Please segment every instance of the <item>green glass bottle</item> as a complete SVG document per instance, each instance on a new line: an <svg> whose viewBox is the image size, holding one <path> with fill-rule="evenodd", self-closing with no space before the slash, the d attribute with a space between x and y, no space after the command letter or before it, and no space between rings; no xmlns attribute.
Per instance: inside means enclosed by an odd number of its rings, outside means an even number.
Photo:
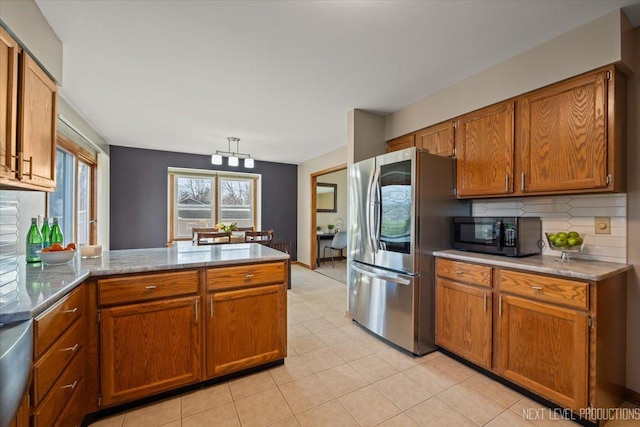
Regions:
<svg viewBox="0 0 640 427"><path fill-rule="evenodd" d="M48 247L51 246L51 229L49 225L49 220L46 216L43 220L43 224L41 229L41 233L43 241L43 249Z"/></svg>
<svg viewBox="0 0 640 427"><path fill-rule="evenodd" d="M50 237L51 244L58 243L64 246L63 242L64 242L63 234L58 223L58 218L53 217L53 224L51 230L51 239Z"/></svg>
<svg viewBox="0 0 640 427"><path fill-rule="evenodd" d="M41 251L43 242L42 236L38 228L37 222L37 218L32 218L31 222L31 226L29 230L27 235L26 250L26 262L31 263L40 262L40 258L36 251Z"/></svg>

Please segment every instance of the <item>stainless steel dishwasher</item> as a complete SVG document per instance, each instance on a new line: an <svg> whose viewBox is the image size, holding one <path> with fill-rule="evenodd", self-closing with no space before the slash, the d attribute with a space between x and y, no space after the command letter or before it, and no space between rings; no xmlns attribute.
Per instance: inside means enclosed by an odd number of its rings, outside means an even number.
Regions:
<svg viewBox="0 0 640 427"><path fill-rule="evenodd" d="M33 335L32 320L21 322L0 327L0 427L7 427L11 422L20 404L25 391L32 367Z"/></svg>

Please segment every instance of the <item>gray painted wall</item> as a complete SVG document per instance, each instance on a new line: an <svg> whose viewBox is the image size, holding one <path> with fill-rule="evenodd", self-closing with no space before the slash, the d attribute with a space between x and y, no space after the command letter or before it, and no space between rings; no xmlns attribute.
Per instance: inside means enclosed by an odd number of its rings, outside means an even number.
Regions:
<svg viewBox="0 0 640 427"><path fill-rule="evenodd" d="M225 165L212 167L209 156L112 146L110 150L110 190L111 196L110 219L110 249L123 249L164 247L167 241L167 224L168 184L167 173L169 167L217 170L258 173L262 175L262 229L274 229L276 238L290 241L292 245L292 260L297 260L297 165L257 161L254 169L230 168Z"/></svg>

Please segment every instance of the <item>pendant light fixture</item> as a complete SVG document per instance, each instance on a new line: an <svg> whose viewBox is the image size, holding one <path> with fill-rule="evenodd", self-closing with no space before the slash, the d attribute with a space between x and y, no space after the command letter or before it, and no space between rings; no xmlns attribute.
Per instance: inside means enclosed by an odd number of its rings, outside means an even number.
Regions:
<svg viewBox="0 0 640 427"><path fill-rule="evenodd" d="M254 168L255 164L254 160L250 154L239 153L239 143L240 139L236 137L227 137L228 141L228 151L216 150L216 154L212 155L211 163L215 165L223 165L223 158L226 156L228 165L232 167L238 167L240 158L244 160L244 168ZM236 151L232 151L231 146L232 142L236 144Z"/></svg>

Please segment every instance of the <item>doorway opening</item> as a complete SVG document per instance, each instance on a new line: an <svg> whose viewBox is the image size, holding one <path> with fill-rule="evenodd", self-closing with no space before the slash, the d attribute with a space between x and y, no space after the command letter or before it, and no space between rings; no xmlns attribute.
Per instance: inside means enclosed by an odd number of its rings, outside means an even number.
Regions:
<svg viewBox="0 0 640 427"><path fill-rule="evenodd" d="M329 271L328 269L344 270L344 274L338 274L338 278L343 276L346 283L346 248L342 250L326 249L324 247L330 246L337 232L346 231L348 210L347 209L347 168L346 163L311 174L310 183L311 187L310 256L310 265L312 270L327 270L331 278L337 271ZM333 255L333 264L330 260Z"/></svg>

